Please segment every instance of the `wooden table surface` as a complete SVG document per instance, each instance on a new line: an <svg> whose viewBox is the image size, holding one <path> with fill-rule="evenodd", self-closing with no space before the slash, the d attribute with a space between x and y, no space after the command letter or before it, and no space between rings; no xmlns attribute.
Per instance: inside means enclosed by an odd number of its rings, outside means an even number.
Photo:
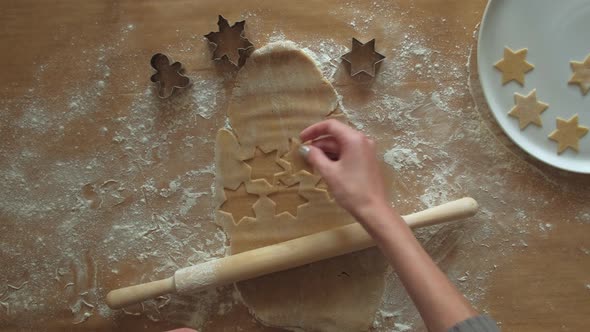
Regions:
<svg viewBox="0 0 590 332"><path fill-rule="evenodd" d="M113 288L169 276L176 268L223 255L228 241L212 219L213 143L217 129L225 126L225 109L235 73L214 63L203 35L216 30L217 14L222 14L232 22L245 18L248 38L258 47L275 40L292 40L313 54L342 97L341 106L354 124L375 139L396 173L393 200L403 214L464 196L473 196L481 204L481 212L469 221L423 231L417 235L441 267L477 307L497 319L505 331L583 331L590 326L590 177L556 170L533 159L511 142L495 122L483 97L476 70L477 29L486 4L485 0L267 1L11 1L0 4L0 36L3 85L0 89L0 267L0 329L161 330L186 324L207 331L270 331L252 318L231 286L190 297L165 297L125 311L109 311L103 297ZM382 308L375 320L375 331L426 330L393 274L389 274ZM161 51L182 62L193 82L192 87L164 102L157 99L150 81L150 55ZM351 36L364 41L377 37L377 50L387 56L374 82L357 82L348 78L338 59L350 45Z"/></svg>

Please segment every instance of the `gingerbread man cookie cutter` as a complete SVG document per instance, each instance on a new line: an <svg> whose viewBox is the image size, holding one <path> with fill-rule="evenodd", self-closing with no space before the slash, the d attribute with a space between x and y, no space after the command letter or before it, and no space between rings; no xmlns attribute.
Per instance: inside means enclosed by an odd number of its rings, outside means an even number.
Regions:
<svg viewBox="0 0 590 332"><path fill-rule="evenodd" d="M190 82L189 78L181 74L182 64L179 62L170 63L172 62L169 57L161 53L157 53L152 56L150 63L151 65L157 72L150 77L151 81L158 84L158 96L161 98L168 98L173 94L174 90L187 87Z"/></svg>

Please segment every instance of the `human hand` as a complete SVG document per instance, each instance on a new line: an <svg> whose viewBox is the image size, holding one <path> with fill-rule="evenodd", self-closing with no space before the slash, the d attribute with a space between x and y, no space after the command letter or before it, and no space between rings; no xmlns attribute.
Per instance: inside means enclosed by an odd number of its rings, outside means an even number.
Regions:
<svg viewBox="0 0 590 332"><path fill-rule="evenodd" d="M336 120L330 119L315 124L307 128L300 133L301 142L312 141L309 145L302 145L300 150L306 159L320 174L324 179L337 202L359 220L363 220L363 212L383 206L388 206L384 187L384 183L376 156L375 143L363 134Z"/></svg>

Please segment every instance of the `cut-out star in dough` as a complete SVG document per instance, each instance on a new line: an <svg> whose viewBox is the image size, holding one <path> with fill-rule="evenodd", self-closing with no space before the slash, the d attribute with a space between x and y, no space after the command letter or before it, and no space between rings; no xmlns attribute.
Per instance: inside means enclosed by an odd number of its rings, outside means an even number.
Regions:
<svg viewBox="0 0 590 332"><path fill-rule="evenodd" d="M224 191L226 199L218 209L231 214L236 225L240 223L246 217L256 218L253 206L258 200L259 196L247 192L245 184L242 183L235 191L233 190L224 188Z"/></svg>
<svg viewBox="0 0 590 332"><path fill-rule="evenodd" d="M504 58L497 62L494 66L502 72L502 84L504 85L509 82L513 80L517 82L521 85L524 85L524 78L526 73L532 70L534 66L526 61L526 56L529 49L522 49L515 52L506 46L504 49Z"/></svg>
<svg viewBox="0 0 590 332"><path fill-rule="evenodd" d="M316 188L326 191L329 200L333 201L335 199L332 196L328 186L324 179L323 178L317 183Z"/></svg>
<svg viewBox="0 0 590 332"><path fill-rule="evenodd" d="M341 57L344 60L350 63L350 75L354 76L362 72L374 77L376 64L382 61L386 57L375 51L375 38L364 44L354 38L352 40L352 50Z"/></svg>
<svg viewBox="0 0 590 332"><path fill-rule="evenodd" d="M308 200L299 194L299 183L291 186L285 187L279 187L277 191L268 195L268 199L269 198L276 203L276 209L275 213L278 215L284 212L288 213L292 216L296 218L297 216L297 211L298 207L308 202Z"/></svg>
<svg viewBox="0 0 590 332"><path fill-rule="evenodd" d="M283 155L282 159L286 161L290 164L291 168L291 173L293 174L303 170L313 173L313 169L304 159L299 151L299 148L301 145L299 140L295 138L290 139L290 148L288 152L284 155Z"/></svg>
<svg viewBox="0 0 590 332"><path fill-rule="evenodd" d="M571 84L575 84L579 85L583 95L586 95L590 90L590 55L588 55L584 62L572 61L570 62L573 73L571 78L568 83Z"/></svg>
<svg viewBox="0 0 590 332"><path fill-rule="evenodd" d="M261 179L265 179L271 186L274 182L274 178L275 174L285 171L277 162L278 158L278 151L274 150L268 153L265 153L257 147L256 149L254 157L244 162L251 167L251 180Z"/></svg>
<svg viewBox="0 0 590 332"><path fill-rule="evenodd" d="M519 126L521 130L525 129L528 125L532 123L540 127L542 126L541 113L545 111L549 106L548 104L538 101L536 94L536 89L534 89L526 96L520 95L522 94L515 93L515 105L512 109L508 114L513 117L517 118L519 121Z"/></svg>
<svg viewBox="0 0 590 332"><path fill-rule="evenodd" d="M589 129L587 127L579 126L578 123L578 113L568 120L563 119L558 117L556 121L557 123L557 129L552 132L548 137L558 143L558 153L560 154L568 148L571 148L577 152L579 149L579 140L588 133Z"/></svg>

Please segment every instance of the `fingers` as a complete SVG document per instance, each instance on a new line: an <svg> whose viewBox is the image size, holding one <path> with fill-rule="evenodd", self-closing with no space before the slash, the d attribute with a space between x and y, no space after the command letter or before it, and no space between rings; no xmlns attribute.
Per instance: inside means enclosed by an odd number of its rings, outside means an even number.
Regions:
<svg viewBox="0 0 590 332"><path fill-rule="evenodd" d="M328 135L333 136L340 145L346 141L348 137L358 135L358 132L350 127L338 121L333 119L329 119L315 124L310 126L302 131L300 134L301 141L304 142Z"/></svg>
<svg viewBox="0 0 590 332"><path fill-rule="evenodd" d="M322 176L329 173L332 166L333 162L322 150L316 147L311 145L306 145L309 149L305 156L304 156L309 164L319 171Z"/></svg>
<svg viewBox="0 0 590 332"><path fill-rule="evenodd" d="M311 142L311 146L312 145L324 151L324 153L329 154L338 155L340 152L340 147L338 143L335 139L334 137L329 136L327 137L320 138Z"/></svg>

